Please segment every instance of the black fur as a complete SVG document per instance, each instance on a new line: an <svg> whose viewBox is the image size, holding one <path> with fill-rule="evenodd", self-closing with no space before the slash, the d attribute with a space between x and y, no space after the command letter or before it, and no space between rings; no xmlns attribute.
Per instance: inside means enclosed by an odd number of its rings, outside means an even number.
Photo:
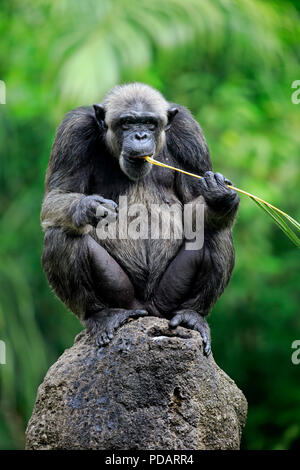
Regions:
<svg viewBox="0 0 300 470"><path fill-rule="evenodd" d="M220 173L213 174L208 148L200 127L185 107L167 103L158 92L145 85L133 84L114 89L101 106L78 108L68 113L58 128L47 171L46 188L41 217L45 238L42 262L48 281L60 299L96 334L98 343L103 346L112 338L114 330L130 316L157 315L172 319L171 326L183 325L198 330L203 337L206 354L210 352L209 331L205 318L229 281L234 263L234 251L231 232L239 201L237 194L226 186L227 181ZM184 204L205 197L205 235L203 248L196 250L186 250L185 240L99 240L94 227L101 218L96 212L97 206L105 206L106 211L117 217L116 206L121 195L127 195L130 202L139 202L147 205L154 203L174 204L180 214ZM153 132L138 121L133 131L141 130L146 149L154 143L156 160L205 176L200 180L159 167L154 167L140 159L132 162L126 159L131 151L137 156L140 143L135 141L132 151L130 144L133 137L127 129L122 132L117 124L118 110L123 111L125 101L127 111L153 113L158 116L158 125Z"/></svg>

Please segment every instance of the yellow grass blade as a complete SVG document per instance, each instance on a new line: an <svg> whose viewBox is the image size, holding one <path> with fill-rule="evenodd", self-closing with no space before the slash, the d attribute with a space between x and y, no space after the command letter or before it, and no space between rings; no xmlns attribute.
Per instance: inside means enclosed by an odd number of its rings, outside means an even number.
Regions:
<svg viewBox="0 0 300 470"><path fill-rule="evenodd" d="M294 242L296 246L300 247L300 240L294 232L286 223L282 218L276 218L273 211L277 212L277 213L282 215L285 219L295 227L298 232L300 232L300 224L285 212L260 198L248 192L230 185L226 185L230 188L249 197L253 200L256 201L261 208L266 209L265 205L271 210L266 211L273 219L285 234ZM158 161L149 156L144 158L150 163L158 166L167 168L199 179L203 178L202 176L168 165Z"/></svg>

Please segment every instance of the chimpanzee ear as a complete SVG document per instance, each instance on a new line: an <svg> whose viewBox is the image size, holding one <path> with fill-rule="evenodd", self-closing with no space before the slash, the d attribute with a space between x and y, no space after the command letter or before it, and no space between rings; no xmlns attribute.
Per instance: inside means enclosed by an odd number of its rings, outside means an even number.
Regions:
<svg viewBox="0 0 300 470"><path fill-rule="evenodd" d="M165 126L165 131L169 130L171 126L172 122L174 118L178 112L178 109L174 107L171 108L170 107L167 113L168 117L168 123L166 127Z"/></svg>
<svg viewBox="0 0 300 470"><path fill-rule="evenodd" d="M93 106L95 114L96 119L98 123L101 127L104 126L105 114L105 109L103 105L101 104L94 104Z"/></svg>

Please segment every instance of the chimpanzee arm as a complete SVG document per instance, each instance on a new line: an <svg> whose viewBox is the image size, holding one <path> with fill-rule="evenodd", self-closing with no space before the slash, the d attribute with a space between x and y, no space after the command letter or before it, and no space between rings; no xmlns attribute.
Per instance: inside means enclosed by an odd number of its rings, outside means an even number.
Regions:
<svg viewBox="0 0 300 470"><path fill-rule="evenodd" d="M41 218L42 226L45 231L51 227L61 227L66 230L81 233L85 233L87 224L95 225L97 222L96 211L99 204L110 204L113 211L117 205L112 201L107 200L98 195L89 195L89 188L90 179L93 172L93 166L94 156L100 154L103 146L101 139L101 130L96 122L92 108L84 107L73 110L67 114L57 131L47 171L45 197L42 205ZM110 212L108 207L105 212Z"/></svg>
<svg viewBox="0 0 300 470"><path fill-rule="evenodd" d="M73 192L67 193L61 190L52 190L46 194L42 204L41 217L41 223L44 231L52 227L62 227L70 231L76 231L81 228L75 226L74 219L74 213L80 202L83 198L85 194ZM85 226L81 229L84 230Z"/></svg>
<svg viewBox="0 0 300 470"><path fill-rule="evenodd" d="M78 108L68 114L58 129L52 151L46 177L46 192L41 212L42 225L46 232L42 260L44 270L51 286L58 296L83 322L90 332L96 335L97 344L102 347L112 338L115 330L129 318L143 316L147 314L135 297L134 286L125 272L109 253L86 232L87 224L96 225L101 215L98 211L99 207L105 210L105 217L110 212L115 215L116 203L97 194L91 194L93 176L95 172L101 188L101 178L107 178L106 174L102 175L95 167L96 161L106 156L101 129L91 108ZM73 236L74 230L79 236Z"/></svg>
<svg viewBox="0 0 300 470"><path fill-rule="evenodd" d="M73 192L67 193L61 190L53 190L46 194L42 205L41 218L41 223L44 231L52 227L60 227L68 231L80 234L88 233L90 230L90 225L96 226L101 216L110 216L113 221L116 217L116 212L117 204L111 200L98 195L85 195L81 193L77 193ZM102 211L100 208L102 205Z"/></svg>
<svg viewBox="0 0 300 470"><path fill-rule="evenodd" d="M174 105L180 110L175 117L171 127L167 134L167 146L173 160L177 167L204 177L199 179L180 173L175 173L175 191L183 204L193 201L196 203L199 196L204 197L205 209L205 227L217 230L232 226L235 218L239 202L238 194L226 186L232 183L219 173L213 173L209 152L201 127L194 119L188 110L178 105Z"/></svg>

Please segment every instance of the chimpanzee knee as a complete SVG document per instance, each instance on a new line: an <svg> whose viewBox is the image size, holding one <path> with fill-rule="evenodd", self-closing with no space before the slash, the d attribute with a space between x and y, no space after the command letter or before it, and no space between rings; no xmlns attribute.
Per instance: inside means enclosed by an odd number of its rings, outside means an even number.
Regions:
<svg viewBox="0 0 300 470"><path fill-rule="evenodd" d="M75 313L82 319L100 311L106 307L119 308L130 308L134 302L134 289L128 277L115 260L89 235L74 235L57 228L46 230L42 260L43 267L50 285L61 300Z"/></svg>
<svg viewBox="0 0 300 470"><path fill-rule="evenodd" d="M94 240L91 236L87 235L88 256L95 289L96 293L102 298L106 305L113 308L132 308L135 300L134 292L134 288L130 280L127 275L121 267L105 249Z"/></svg>
<svg viewBox="0 0 300 470"><path fill-rule="evenodd" d="M184 243L182 247L176 256L169 265L162 277L153 297L152 301L158 311L165 316L170 316L174 310L180 306L184 300L190 298L190 294L193 287L193 282L196 277L204 267L205 253L203 248L196 250L187 250Z"/></svg>

